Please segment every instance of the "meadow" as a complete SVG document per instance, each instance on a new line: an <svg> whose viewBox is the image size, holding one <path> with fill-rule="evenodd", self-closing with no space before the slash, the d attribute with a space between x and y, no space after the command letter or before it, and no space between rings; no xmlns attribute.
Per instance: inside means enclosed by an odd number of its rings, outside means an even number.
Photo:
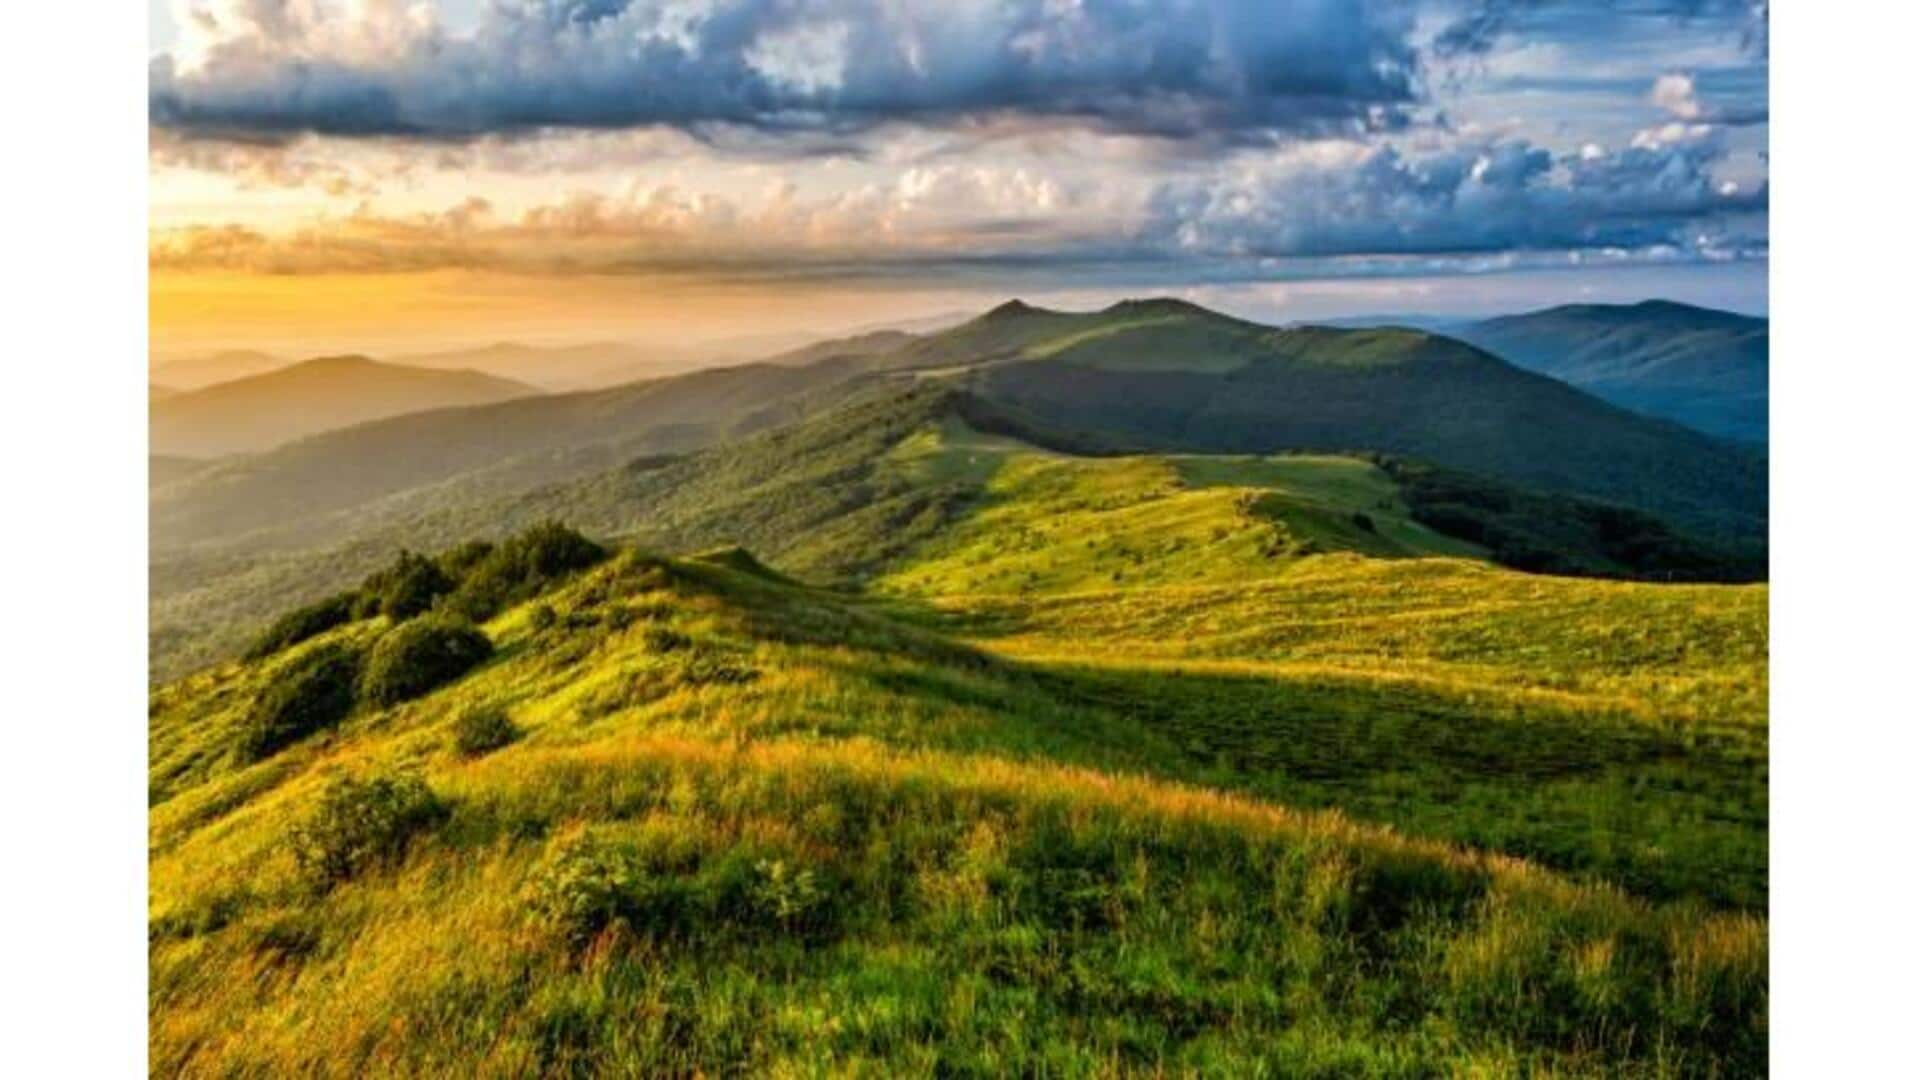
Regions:
<svg viewBox="0 0 1920 1080"><path fill-rule="evenodd" d="M1370 466L1344 458L1245 464L1226 477L1163 460L1080 461L950 427L921 432L885 468L977 480L989 493L857 593L806 587L736 548L675 560L629 550L548 560L544 542L447 549L432 565L376 575L334 616L289 621L245 659L158 688L151 717L151 1050L156 1071L548 1075L749 1071L769 1074L1742 1075L1763 1069L1766 1039L1764 588L1546 579L1427 549ZM272 690L325 654L378 655L422 597L433 610L474 610L491 654L390 705L363 689L346 712L264 756L248 739ZM1325 550L1358 499L1402 557Z"/></svg>

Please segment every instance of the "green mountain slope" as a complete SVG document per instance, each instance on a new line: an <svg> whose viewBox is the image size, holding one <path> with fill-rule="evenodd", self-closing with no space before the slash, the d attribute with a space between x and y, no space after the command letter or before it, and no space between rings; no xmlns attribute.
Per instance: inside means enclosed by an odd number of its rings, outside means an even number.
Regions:
<svg viewBox="0 0 1920 1080"><path fill-rule="evenodd" d="M1651 301L1630 305L1572 305L1467 324L1454 331L1455 335L1524 368L1554 377L1623 407L1682 423L1716 436L1759 444L1767 442L1769 335L1767 320L1665 301Z"/></svg>
<svg viewBox="0 0 1920 1080"><path fill-rule="evenodd" d="M1758 458L1681 428L1632 415L1548 378L1521 371L1454 339L1412 330L1270 329L1173 301L1143 301L1084 316L1022 310L949 333L993 337L995 357L959 374L977 394L1025 410L1049 424L1104 433L1146 449L1239 453L1370 450L1410 456L1551 491L1585 495L1635 505L1692 528L1733 536L1757 536L1765 530L1765 466ZM915 349L943 357L938 336Z"/></svg>
<svg viewBox="0 0 1920 1080"><path fill-rule="evenodd" d="M271 613L339 588L404 546L437 547L475 536L494 536L553 517L669 552L745 544L783 571L811 581L847 585L903 580L909 566L931 566L940 550L971 579L1046 585L1135 574L1163 581L1221 580L1274 573L1302 558L1344 550L1379 557L1443 554L1493 558L1532 570L1679 580L1746 580L1765 575L1755 556L1690 540L1641 515L1565 497L1533 496L1496 482L1389 461L1388 466L1346 457L1085 457L1077 441L942 382L906 383L882 379L849 390L850 399L813 417L681 458L645 457L580 478L489 496L481 477L356 511L360 524L336 545L271 552L196 551L155 560L152 659L159 674L172 675L225 654ZM1097 551L1080 546L1091 537L1107 538Z"/></svg>
<svg viewBox="0 0 1920 1080"><path fill-rule="evenodd" d="M152 508L154 546L162 550L264 530L287 529L292 543L341 538L317 524L325 514L357 510L375 501L489 469L516 470L524 478L505 485L507 489L604 468L609 459L604 453L572 457L588 450L618 448L618 457L699 447L728 435L770 426L796 415L781 404L800 395L842 382L852 373L844 362L794 367L764 364L712 370L598 391L520 399L477 408L447 409L378 421L323 434L229 464L171 492Z"/></svg>
<svg viewBox="0 0 1920 1080"><path fill-rule="evenodd" d="M497 402L536 394L532 387L470 370L441 371L379 363L361 356L319 358L150 402L151 444L155 452L191 456L212 456L259 451L316 433L387 417L433 409Z"/></svg>
<svg viewBox="0 0 1920 1080"><path fill-rule="evenodd" d="M1764 1071L1766 1032L1765 828L1765 589L1550 580L1451 558L1304 557L1264 585L1127 583L1089 590L863 600L791 584L732 551L676 561L629 553L536 582L482 625L492 655L383 705L397 643L438 617L353 616L292 645L161 688L152 707L150 1052L160 1072L517 1074L733 1072L1688 1075ZM949 427L896 451L897 466L959 480L1005 437ZM1363 464L1280 462L1264 478L1316 503L1385 494ZM440 560L454 596L506 565L451 552ZM343 688L334 712L288 712L288 686ZM255 734L269 720L293 732L264 753Z"/></svg>

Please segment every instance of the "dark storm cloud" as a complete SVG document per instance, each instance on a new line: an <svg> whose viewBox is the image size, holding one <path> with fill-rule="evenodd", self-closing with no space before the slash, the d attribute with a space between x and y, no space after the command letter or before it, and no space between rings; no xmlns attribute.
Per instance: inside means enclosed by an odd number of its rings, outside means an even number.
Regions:
<svg viewBox="0 0 1920 1080"><path fill-rule="evenodd" d="M1441 55L1474 55L1488 53L1503 37L1520 36L1533 39L1604 37L1631 18L1653 18L1696 23L1718 23L1737 35L1748 48L1764 55L1768 44L1769 6L1768 0L1468 0L1458 6L1434 40L1434 50Z"/></svg>
<svg viewBox="0 0 1920 1080"><path fill-rule="evenodd" d="M1216 178L1168 184L1156 193L1143 237L1147 242L1196 254L1289 258L1373 255L1428 255L1523 251L1620 251L1662 249L1693 258L1743 257L1765 252L1768 193L1764 183L1742 190L1715 179L1713 168L1723 152L1711 137L1691 137L1669 144L1660 143L1557 157L1526 142L1458 148L1420 157L1408 157L1391 148L1372 149L1344 167L1278 171L1268 176Z"/></svg>
<svg viewBox="0 0 1920 1080"><path fill-rule="evenodd" d="M541 129L735 125L765 130L856 131L889 121L944 123L983 115L1067 119L1101 130L1172 136L1245 132L1320 134L1391 128L1416 99L1420 63L1411 42L1411 7L1400 0L1018 0L989 5L925 0L714 0L686 5L647 0L535 0L495 6L472 34L453 35L386 4L360 23L286 0L231 0L201 14L202 54L192 66L163 55L151 65L149 107L152 124L182 135L267 136L299 134L464 138Z"/></svg>

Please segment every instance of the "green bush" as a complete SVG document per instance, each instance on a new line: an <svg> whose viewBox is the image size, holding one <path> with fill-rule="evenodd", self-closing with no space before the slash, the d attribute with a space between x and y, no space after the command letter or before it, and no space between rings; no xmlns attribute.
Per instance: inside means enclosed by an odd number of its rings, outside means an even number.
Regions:
<svg viewBox="0 0 1920 1080"><path fill-rule="evenodd" d="M488 638L471 624L444 616L432 616L406 622L385 634L373 648L360 683L363 695L376 705L388 706L418 697L465 674L491 656L492 645Z"/></svg>
<svg viewBox="0 0 1920 1080"><path fill-rule="evenodd" d="M291 829L289 840L299 873L308 884L323 890L378 865L394 863L403 856L413 836L442 822L449 812L445 804L417 777L338 778L327 787L314 811Z"/></svg>
<svg viewBox="0 0 1920 1080"><path fill-rule="evenodd" d="M634 843L589 832L558 842L531 880L526 899L532 919L580 947L614 926L651 938L778 934L819 941L837 928L826 869L804 865L791 854L771 854L746 846L704 854L643 849Z"/></svg>
<svg viewBox="0 0 1920 1080"><path fill-rule="evenodd" d="M545 522L498 544L471 565L450 602L453 609L475 621L482 621L513 604L529 599L568 575L594 565L606 557L606 549L558 522Z"/></svg>
<svg viewBox="0 0 1920 1080"><path fill-rule="evenodd" d="M522 733L512 721L505 709L499 706L490 705L467 710L457 718L454 729L454 748L463 756L476 757L505 746L517 740Z"/></svg>
<svg viewBox="0 0 1920 1080"><path fill-rule="evenodd" d="M361 586L357 615L384 614L396 620L405 620L428 611L438 598L454 591L456 582L433 560L404 549L392 565L370 576Z"/></svg>
<svg viewBox="0 0 1920 1080"><path fill-rule="evenodd" d="M529 614L528 625L535 633L547 631L557 624L558 618L553 608L546 604L535 605Z"/></svg>
<svg viewBox="0 0 1920 1080"><path fill-rule="evenodd" d="M343 592L291 611L276 619L246 650L243 659L256 660L264 658L344 624L353 618L357 598L354 592Z"/></svg>
<svg viewBox="0 0 1920 1080"><path fill-rule="evenodd" d="M462 580L495 550L495 545L485 540L471 540L443 552L437 557L436 562L447 575L457 581Z"/></svg>
<svg viewBox="0 0 1920 1080"><path fill-rule="evenodd" d="M358 651L339 644L327 644L282 663L268 675L267 683L257 695L243 723L237 751L245 761L258 761L313 733L336 725L350 713L355 703L355 686L363 665Z"/></svg>

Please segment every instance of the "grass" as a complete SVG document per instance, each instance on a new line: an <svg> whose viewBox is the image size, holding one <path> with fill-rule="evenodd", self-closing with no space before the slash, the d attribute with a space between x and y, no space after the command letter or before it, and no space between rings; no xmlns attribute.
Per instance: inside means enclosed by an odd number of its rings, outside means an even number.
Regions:
<svg viewBox="0 0 1920 1080"><path fill-rule="evenodd" d="M1737 1075L1765 1069L1767 931L1750 880L1719 873L1764 854L1764 695L1716 709L1714 686L1764 665L1764 589L1672 588L1529 578L1456 560L1298 556L1257 582L1050 591L860 599L797 586L731 550L679 561L623 553L486 623L497 653L467 677L391 709L371 708L255 764L228 755L231 730L271 665L235 662L160 690L153 705L151 1053L156 1071L208 1073L1035 1073ZM339 778L415 777L436 807L350 876L316 891L288 846L340 790ZM1140 462L1110 463L1068 484L1009 462L992 479L1077 500L1109 481L1123 519ZM475 758L452 737L480 709L509 710L520 737ZM1731 815L1725 836L1694 828L1706 802L1737 808L1755 789L1738 748L1759 746L1759 820ZM295 649L369 643L389 631L379 617L331 629ZM1217 499L1230 489L1189 489L1163 464L1150 503ZM1691 835L1655 874L1627 854ZM1685 782L1651 783L1625 802L1633 774ZM1410 618L1393 619L1392 595L1413 596Z"/></svg>
<svg viewBox="0 0 1920 1080"><path fill-rule="evenodd" d="M261 750L248 724L307 657L375 653L413 627L366 607L283 623L262 652L157 687L150 706L150 1052L155 1071L192 1074L755 1075L1751 1075L1767 1067L1767 587L1676 585L1530 575L1488 564L1487 551L1424 525L1393 469L1343 455L1078 457L965 423L944 390L926 386L690 459L655 462L527 496L471 536L557 516L696 556L548 560L516 555L532 541L452 548L479 512L437 518L427 535L455 589L494 648L475 668L391 705L367 694Z"/></svg>

